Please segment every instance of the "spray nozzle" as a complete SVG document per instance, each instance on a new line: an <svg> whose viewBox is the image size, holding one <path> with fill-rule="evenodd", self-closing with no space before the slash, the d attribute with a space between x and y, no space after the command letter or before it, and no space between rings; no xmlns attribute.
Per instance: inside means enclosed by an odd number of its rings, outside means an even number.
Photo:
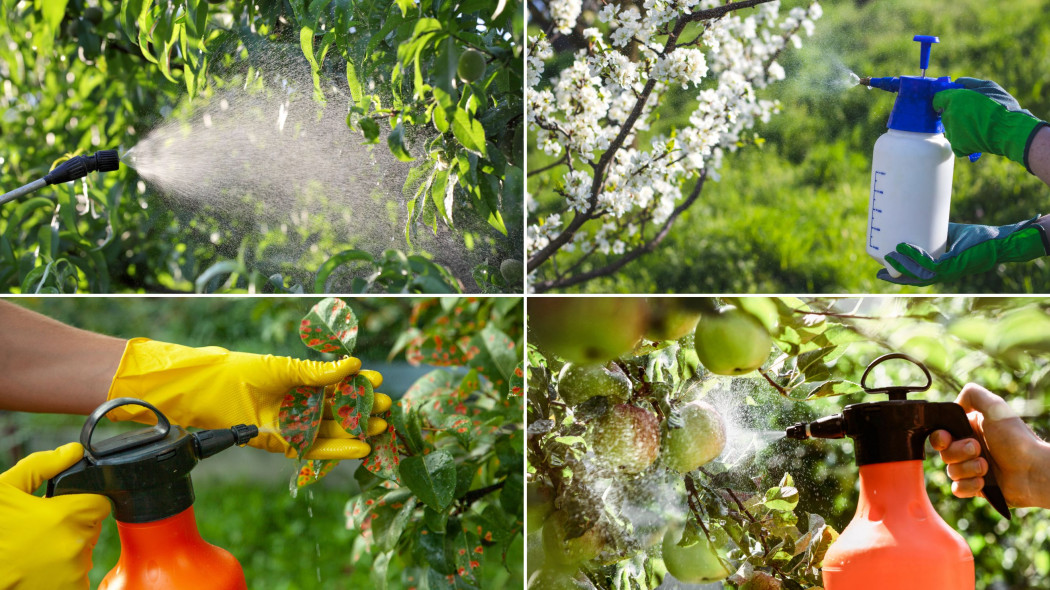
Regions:
<svg viewBox="0 0 1050 590"><path fill-rule="evenodd" d="M92 412L82 428L80 440L85 450L83 459L48 481L47 497L85 492L107 496L114 504L114 514L117 521L134 523L151 522L175 515L190 507L195 499L189 474L198 462L236 444L244 444L258 434L258 427L241 424L228 429L206 430L191 434L180 426L171 424L159 410L145 401L129 398L118 398L107 402ZM121 434L100 442L93 442L92 436L99 421L109 412L123 405L138 405L149 409L157 418L157 425Z"/></svg>
<svg viewBox="0 0 1050 590"><path fill-rule="evenodd" d="M907 399L906 394L928 390L933 381L928 370L921 362L901 353L892 353L877 358L868 365L860 381L861 388L868 394L888 394L890 400L852 404L845 407L842 413L822 418L809 423L799 423L787 428L786 437L798 440L813 438L833 439L847 437L853 440L857 466L872 464L925 459L925 441L936 430L947 430L955 439L977 438L989 467L982 492L991 505L1005 518L1010 519L1009 508L994 475L995 464L984 442L976 436L963 407L953 402L931 402ZM925 384L872 387L865 384L868 376L876 366L893 359L901 359L912 363L921 369L926 378Z"/></svg>
<svg viewBox="0 0 1050 590"><path fill-rule="evenodd" d="M79 179L94 171L105 172L117 170L120 162L117 150L101 150L92 155L76 156L61 164L44 177L46 184L50 185L62 183Z"/></svg>

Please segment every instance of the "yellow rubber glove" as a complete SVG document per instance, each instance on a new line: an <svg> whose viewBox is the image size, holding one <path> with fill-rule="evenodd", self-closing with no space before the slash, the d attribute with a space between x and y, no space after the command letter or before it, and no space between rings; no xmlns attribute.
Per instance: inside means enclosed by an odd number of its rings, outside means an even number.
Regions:
<svg viewBox="0 0 1050 590"><path fill-rule="evenodd" d="M46 498L33 496L32 492L44 482L72 465L83 457L83 447L78 443L69 443L55 450L34 453L24 458L13 467L0 475L0 558L4 564L0 568L0 588L23 590L47 589L52 590L85 589L89 587L88 574L92 566L91 553L98 540L102 522L110 513L110 502L103 495L77 494Z"/></svg>
<svg viewBox="0 0 1050 590"><path fill-rule="evenodd" d="M175 424L209 429L228 428L237 424L257 425L260 432L248 445L295 458L297 451L280 436L278 416L281 403L288 390L297 386L325 386L337 384L348 376L360 373L376 387L382 384L382 376L375 371L360 370L360 360L351 357L331 362L310 361L267 355L233 352L217 347L194 348L139 338L129 340L109 391L108 398L131 397L146 401L155 406ZM326 407L317 438L304 459L351 459L364 457L371 451L368 444L344 431ZM109 419L155 423L152 412L142 407L128 405L109 412ZM372 412L377 415L389 409L391 402L388 396L376 392ZM386 421L370 416L368 433L386 429Z"/></svg>

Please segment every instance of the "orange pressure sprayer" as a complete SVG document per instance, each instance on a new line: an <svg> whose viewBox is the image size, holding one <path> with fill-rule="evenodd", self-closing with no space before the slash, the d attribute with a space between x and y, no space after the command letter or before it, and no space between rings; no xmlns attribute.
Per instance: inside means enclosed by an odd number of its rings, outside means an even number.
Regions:
<svg viewBox="0 0 1050 590"><path fill-rule="evenodd" d="M825 417L811 423L799 423L787 429L787 436L793 439L850 437L853 441L860 477L860 495L855 516L828 550L824 558L823 581L825 590L975 590L974 558L965 540L936 513L926 492L923 467L925 441L934 430L945 429L955 438L973 437L974 433L963 408L954 402L938 403L906 399L906 393L928 390L932 381L929 371L919 362L899 352L879 357L868 366L861 379L861 385L868 394L889 393L889 400L854 404L845 407L841 414ZM891 359L905 359L920 367L928 380L923 386L866 387L865 382L873 367ZM1001 515L1010 519L1009 509L994 476L991 457L982 441L982 456L990 463L983 490L984 496Z"/></svg>
<svg viewBox="0 0 1050 590"><path fill-rule="evenodd" d="M238 425L228 429L208 430L191 433L169 421L159 410L144 401L121 397L103 404L89 416L79 437L85 450L85 458L48 481L47 496L88 493L105 495L112 501L121 544L121 555L115 568L109 572L100 585L98 590L171 590L182 589L205 590L247 590L242 567L230 553L203 540L198 531L192 506L194 495L189 473L199 461L234 445L243 445L259 433L256 426ZM140 405L149 409L158 417L156 426L125 433L93 444L91 438L98 421L113 409L124 405Z"/></svg>

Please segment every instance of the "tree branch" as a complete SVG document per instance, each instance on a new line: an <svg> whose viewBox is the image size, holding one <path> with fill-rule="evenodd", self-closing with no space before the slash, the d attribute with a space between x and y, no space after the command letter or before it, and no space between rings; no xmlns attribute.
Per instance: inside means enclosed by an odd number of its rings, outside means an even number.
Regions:
<svg viewBox="0 0 1050 590"><path fill-rule="evenodd" d="M586 222L594 218L606 171L616 153L622 146L635 125L656 85L655 78L649 78L639 95L635 105L622 125L619 132L595 165L589 205L586 211L577 213L567 227L544 247L529 258L526 270L531 273L560 250ZM689 23L717 18L736 10L753 7L772 0L744 0L678 17L661 55L668 55L676 49L678 39ZM577 277L572 277L562 280L554 280L538 285L538 293L552 288L580 283L602 275L593 272ZM635 256L625 261L619 261L599 270L607 273L615 271L631 260L646 252L648 245L631 253ZM656 243L662 240L670 226L665 224ZM674 214L671 219L678 215Z"/></svg>
<svg viewBox="0 0 1050 590"><path fill-rule="evenodd" d="M669 232L671 226L678 216L690 207L698 199L706 178L706 168L688 198L676 208L663 224L660 230L653 239L621 257L614 262L600 268L559 280L549 281L533 285L537 293L542 293L551 289L574 285L591 280L600 276L606 276L617 271L624 266L642 255L653 251L663 240Z"/></svg>

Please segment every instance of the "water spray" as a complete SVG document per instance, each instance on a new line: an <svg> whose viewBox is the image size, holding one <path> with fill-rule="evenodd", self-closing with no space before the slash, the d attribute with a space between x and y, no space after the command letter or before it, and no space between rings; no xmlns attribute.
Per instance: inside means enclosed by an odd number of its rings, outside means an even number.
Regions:
<svg viewBox="0 0 1050 590"><path fill-rule="evenodd" d="M89 173L95 171L103 172L114 171L119 168L120 162L117 150L101 150L92 155L83 155L73 157L59 165L46 176L0 196L0 205L32 193L46 186L73 181L84 177Z"/></svg>
<svg viewBox="0 0 1050 590"><path fill-rule="evenodd" d="M913 40L920 43L919 76L879 77L858 77L858 85L879 89L897 94L887 125L888 131L875 142L873 155L866 252L884 266L893 278L901 274L884 259L900 243L906 242L918 246L935 258L946 251L954 162L954 154L946 138L940 114L932 106L934 95L943 90L963 87L947 77L927 78L932 43L939 43L939 37L916 34ZM980 153L970 155L970 162L980 157Z"/></svg>
<svg viewBox="0 0 1050 590"><path fill-rule="evenodd" d="M258 427L242 424L226 429L207 430L191 433L169 421L160 411L146 402L131 398L118 398L104 403L89 416L82 429L80 439L85 451L82 459L47 482L47 496L90 493L104 495L112 502L122 549L118 563L100 583L100 590L122 588L150 588L160 590L246 590L243 568L230 553L203 540L198 531L193 509L194 495L189 473L198 462L235 445L243 445L258 434ZM123 405L140 405L152 411L158 420L155 426L124 433L100 442L91 441L97 423L110 411Z"/></svg>
<svg viewBox="0 0 1050 590"><path fill-rule="evenodd" d="M934 430L945 429L956 439L976 437L963 407L953 402L936 403L906 398L907 393L926 391L933 383L929 371L918 361L899 352L878 357L868 366L861 379L861 387L869 394L889 394L889 400L846 405L842 413L791 426L786 432L788 438L799 440L814 438L835 439L852 438L860 477L860 494L855 517L828 550L823 561L823 582L825 590L871 590L889 588L900 590L975 590L974 558L965 540L937 514L926 492L923 465L926 440ZM898 385L876 388L866 386L865 381L874 367L890 359L904 359L918 366L926 377L925 385ZM1010 518L1009 508L994 475L995 464L984 442L980 441L982 457L989 463L982 493L994 509L1006 519Z"/></svg>

